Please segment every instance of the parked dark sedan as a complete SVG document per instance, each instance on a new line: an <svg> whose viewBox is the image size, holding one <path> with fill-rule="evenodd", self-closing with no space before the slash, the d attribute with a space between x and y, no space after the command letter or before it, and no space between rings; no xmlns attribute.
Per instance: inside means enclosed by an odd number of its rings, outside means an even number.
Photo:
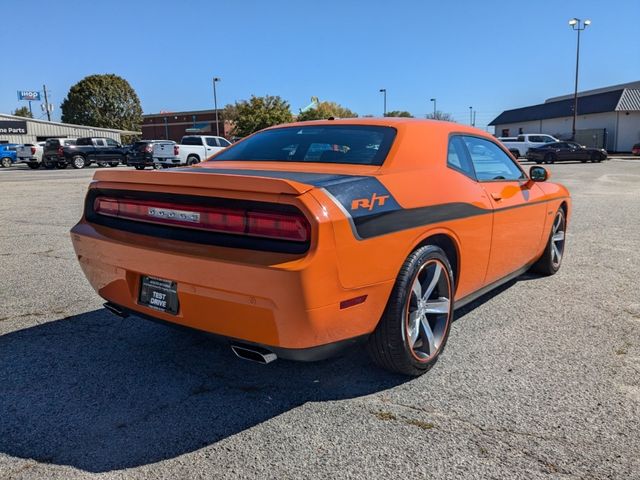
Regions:
<svg viewBox="0 0 640 480"><path fill-rule="evenodd" d="M542 146L528 149L526 156L528 160L534 161L539 164L542 163L553 163L557 161L564 161L577 160L583 162L591 161L592 162L600 162L607 158L607 152L603 149L591 148L583 146L575 142L570 142L553 142Z"/></svg>
<svg viewBox="0 0 640 480"><path fill-rule="evenodd" d="M139 170L143 170L147 166L154 167L153 154L153 144L175 144L175 141L165 140L142 140L134 143L129 150L127 157L127 165L132 166Z"/></svg>

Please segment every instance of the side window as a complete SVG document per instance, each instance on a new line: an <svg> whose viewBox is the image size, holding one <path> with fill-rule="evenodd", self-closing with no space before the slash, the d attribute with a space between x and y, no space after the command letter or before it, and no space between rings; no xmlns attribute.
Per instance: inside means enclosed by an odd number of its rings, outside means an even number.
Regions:
<svg viewBox="0 0 640 480"><path fill-rule="evenodd" d="M546 143L552 143L557 141L551 137L547 136L542 136L543 141Z"/></svg>
<svg viewBox="0 0 640 480"><path fill-rule="evenodd" d="M206 144L209 146L213 147L217 147L218 145L215 138L206 138Z"/></svg>
<svg viewBox="0 0 640 480"><path fill-rule="evenodd" d="M533 143L542 143L545 141L543 137L533 135L529 137L529 141Z"/></svg>
<svg viewBox="0 0 640 480"><path fill-rule="evenodd" d="M107 146L112 147L117 147L118 145L118 143L112 139L111 138L107 138L106 140Z"/></svg>
<svg viewBox="0 0 640 480"><path fill-rule="evenodd" d="M464 136L464 143L466 144L478 181L498 181L502 180L509 181L520 180L526 178L522 171L510 157L502 149L492 142L478 137Z"/></svg>
<svg viewBox="0 0 640 480"><path fill-rule="evenodd" d="M220 147L226 147L230 145L230 142L223 138L218 138L218 140Z"/></svg>
<svg viewBox="0 0 640 480"><path fill-rule="evenodd" d="M463 139L459 136L453 136L449 138L447 158L447 165L451 168L458 171L475 180L475 173L467 152Z"/></svg>

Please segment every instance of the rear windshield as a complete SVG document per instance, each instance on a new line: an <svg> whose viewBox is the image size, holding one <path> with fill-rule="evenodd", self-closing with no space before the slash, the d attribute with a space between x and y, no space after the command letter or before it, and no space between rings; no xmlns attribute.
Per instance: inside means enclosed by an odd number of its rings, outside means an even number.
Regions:
<svg viewBox="0 0 640 480"><path fill-rule="evenodd" d="M232 145L215 157L214 161L278 161L378 165L383 163L390 149L397 131L392 127L376 126L338 125L311 126L286 127L260 132L242 142Z"/></svg>

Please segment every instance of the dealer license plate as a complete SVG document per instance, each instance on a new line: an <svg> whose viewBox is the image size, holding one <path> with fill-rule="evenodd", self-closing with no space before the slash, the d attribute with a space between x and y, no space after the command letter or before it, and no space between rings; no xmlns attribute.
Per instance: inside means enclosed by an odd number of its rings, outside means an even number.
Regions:
<svg viewBox="0 0 640 480"><path fill-rule="evenodd" d="M147 276L141 276L141 285L139 299L139 303L159 311L176 315L178 311L179 305L177 291L177 283L173 281Z"/></svg>

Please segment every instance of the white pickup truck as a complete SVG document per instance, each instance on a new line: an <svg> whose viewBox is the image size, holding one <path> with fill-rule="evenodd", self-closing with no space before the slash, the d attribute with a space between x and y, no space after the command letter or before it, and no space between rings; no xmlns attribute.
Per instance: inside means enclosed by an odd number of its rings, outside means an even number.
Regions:
<svg viewBox="0 0 640 480"><path fill-rule="evenodd" d="M16 154L18 163L26 163L29 167L33 169L37 169L41 166L44 149L45 142L40 142L33 144L25 144L17 148Z"/></svg>
<svg viewBox="0 0 640 480"><path fill-rule="evenodd" d="M521 134L514 138L510 137L497 137L503 144L516 158L525 157L529 148L539 147L551 142L556 142L560 141L551 135L543 134Z"/></svg>
<svg viewBox="0 0 640 480"><path fill-rule="evenodd" d="M153 159L156 166L163 167L191 165L204 161L231 144L231 143L222 137L214 136L198 136L191 135L184 136L179 145L154 144L153 149Z"/></svg>

